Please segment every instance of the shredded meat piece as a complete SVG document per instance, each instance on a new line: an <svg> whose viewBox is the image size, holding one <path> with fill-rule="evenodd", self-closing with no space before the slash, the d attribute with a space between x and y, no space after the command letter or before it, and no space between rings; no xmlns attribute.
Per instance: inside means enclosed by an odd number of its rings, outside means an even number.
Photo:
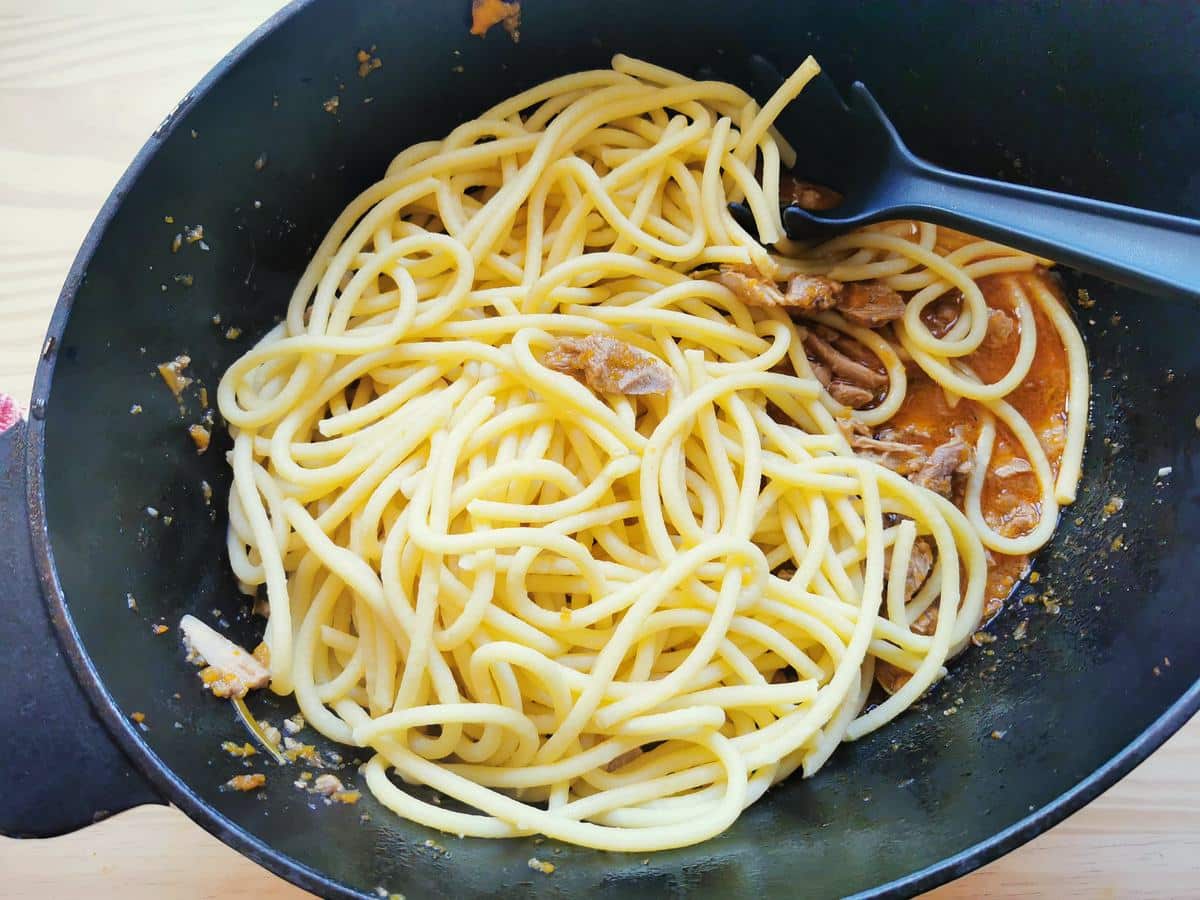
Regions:
<svg viewBox="0 0 1200 900"><path fill-rule="evenodd" d="M1013 320L1003 309L990 308L989 313L987 339L1001 344L1007 342L1016 330L1016 326Z"/></svg>
<svg viewBox="0 0 1200 900"><path fill-rule="evenodd" d="M571 375L598 393L618 393L634 396L652 394L667 394L674 382L671 370L655 356L618 339L604 335L590 335L583 338L559 338L545 355L544 364L551 369Z"/></svg>
<svg viewBox="0 0 1200 900"><path fill-rule="evenodd" d="M825 386L833 398L843 405L853 409L862 409L874 401L875 397L874 392L858 385L841 379L835 379L829 381Z"/></svg>
<svg viewBox="0 0 1200 900"><path fill-rule="evenodd" d="M995 468L993 474L1001 478L1006 478L1021 474L1032 472L1032 466L1028 461L1020 457L1014 457L1005 463Z"/></svg>
<svg viewBox="0 0 1200 900"><path fill-rule="evenodd" d="M914 543L911 556L909 562L905 585L905 602L910 601L927 579L933 566L934 558L934 550L929 540L923 537L918 537Z"/></svg>
<svg viewBox="0 0 1200 900"><path fill-rule="evenodd" d="M957 474L966 474L971 470L973 463L970 445L960 439L954 438L940 445L933 450L924 466L909 478L913 483L931 490L945 497L950 497L953 485L953 476Z"/></svg>
<svg viewBox="0 0 1200 900"><path fill-rule="evenodd" d="M761 275L755 268L748 266L722 265L719 271L713 276L714 280L731 290L740 299L749 306L770 308L789 305L786 297L774 281Z"/></svg>
<svg viewBox="0 0 1200 900"><path fill-rule="evenodd" d="M812 330L802 332L802 341L809 356L828 367L835 376L859 386L875 392L887 386L889 381L887 376L854 359Z"/></svg>
<svg viewBox="0 0 1200 900"><path fill-rule="evenodd" d="M824 388L828 389L833 380L831 370L818 360L809 359L809 364L813 371L814 375Z"/></svg>
<svg viewBox="0 0 1200 900"><path fill-rule="evenodd" d="M786 294L782 305L807 311L818 311L830 309L840 304L840 298L845 286L840 282L819 275L796 275L789 280Z"/></svg>
<svg viewBox="0 0 1200 900"><path fill-rule="evenodd" d="M1038 508L1035 504L1024 501L1016 503L1009 509L1001 515L999 525L996 530L1001 534L1007 537L1015 537L1026 533L1036 527L1040 519L1040 513Z"/></svg>
<svg viewBox="0 0 1200 900"><path fill-rule="evenodd" d="M909 603L928 578L933 566L935 555L933 546L927 538L919 537L914 543L905 580L905 602ZM893 694L907 683L912 675L906 671L883 660L877 662L875 672L876 679L888 694ZM932 629L925 631L920 629L928 626L928 616L930 611L926 610L914 623L913 629L923 634L932 633ZM890 548L884 562L886 567L890 568Z"/></svg>
<svg viewBox="0 0 1200 900"><path fill-rule="evenodd" d="M191 615L185 615L179 624L188 661L205 667L200 674L203 683L215 696L225 698L242 698L249 690L265 687L269 683L270 677L268 669L250 653L217 632L205 623Z"/></svg>
<svg viewBox="0 0 1200 900"><path fill-rule="evenodd" d="M840 282L819 275L796 275L789 280L786 294L773 279L765 276L752 266L724 264L712 278L729 289L749 306L768 308L783 307L806 311L820 311L830 309L835 306L843 288Z"/></svg>
<svg viewBox="0 0 1200 900"><path fill-rule="evenodd" d="M938 607L935 603L925 610L911 625L912 630L916 633L928 636L933 634L936 628L938 617Z"/></svg>
<svg viewBox="0 0 1200 900"><path fill-rule="evenodd" d="M926 462L926 453L918 446L896 441L882 440L872 437L869 429L859 423L840 419L838 423L845 433L852 450L857 454L906 476L919 471Z"/></svg>
<svg viewBox="0 0 1200 900"><path fill-rule="evenodd" d="M883 660L877 660L874 672L876 680L888 695L896 693L910 680L912 674Z"/></svg>
<svg viewBox="0 0 1200 900"><path fill-rule="evenodd" d="M519 38L519 31L521 8L520 0L472 0L472 23L470 31L471 35L484 36L495 24L501 24L516 42Z"/></svg>
<svg viewBox="0 0 1200 900"><path fill-rule="evenodd" d="M834 208L842 202L843 198L841 194L829 187L793 178L785 173L780 180L780 202L784 205L795 205L810 211L822 211Z"/></svg>
<svg viewBox="0 0 1200 900"><path fill-rule="evenodd" d="M837 303L837 308L844 318L853 323L872 329L879 328L903 316L905 308L904 301L900 294L886 285L876 281L847 283Z"/></svg>

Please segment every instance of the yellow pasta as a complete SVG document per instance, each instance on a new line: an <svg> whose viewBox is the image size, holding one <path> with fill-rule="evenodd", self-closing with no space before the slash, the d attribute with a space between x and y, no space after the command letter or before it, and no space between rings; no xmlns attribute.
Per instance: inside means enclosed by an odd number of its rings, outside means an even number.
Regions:
<svg viewBox="0 0 1200 900"><path fill-rule="evenodd" d="M365 782L397 815L456 834L495 838L535 833L594 848L639 853L697 843L719 833L772 784L797 769L812 776L838 746L893 719L933 684L981 621L986 549L1027 553L1045 541L1078 478L1086 411L1086 360L1070 319L1051 295L1021 296L1022 350L1003 381L985 386L961 362L987 332L987 308L975 279L992 272L1032 270L1038 259L983 241L944 251L935 226L888 222L813 247L784 241L777 199L780 171L795 155L772 128L775 117L819 70L809 58L761 109L744 91L617 56L611 69L564 76L498 105L444 138L402 151L381 181L352 202L317 250L280 323L226 372L218 395L233 437L229 545L232 568L247 593L263 588L271 606L266 634L272 690L294 695L307 721L330 738L369 750ZM898 332L900 348L830 312L818 318L875 351L891 378L882 406L854 412L833 399L814 375L801 346L801 327L780 310L753 307L697 270L720 263L755 267L767 277L802 272L880 281L914 294ZM842 426L884 422L905 399L905 360L988 413L963 513L948 501L851 450ZM1036 437L1004 398L1027 374L1036 337L1030 304L1040 304L1059 332L1072 360L1071 422L1057 482ZM978 502L998 419L1016 434L1043 488L1043 523L1025 537L1003 538L983 521ZM634 396L597 391L546 363L562 339L614 337L669 370L669 390ZM937 564L921 592L908 600L901 583L919 536L936 548ZM959 322L940 338L924 327L921 310L955 288L964 298ZM890 699L863 711L880 662L911 675ZM469 806L467 814L421 800L401 783L426 785ZM726 209L731 200L744 200L766 245L744 231ZM930 635L911 626L930 607L939 615Z"/></svg>

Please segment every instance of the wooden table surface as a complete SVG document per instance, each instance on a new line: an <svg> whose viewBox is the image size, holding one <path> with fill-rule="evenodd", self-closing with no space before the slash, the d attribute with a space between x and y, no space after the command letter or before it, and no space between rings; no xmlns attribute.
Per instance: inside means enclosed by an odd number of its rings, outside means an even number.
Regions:
<svg viewBox="0 0 1200 900"><path fill-rule="evenodd" d="M27 403L45 327L70 262L101 203L141 144L180 97L227 51L278 7L280 0L173 0L167 4L138 0L0 0L0 389ZM937 898L996 897L1135 897L1200 896L1200 718L1190 724L1116 788L1045 835L996 862L930 895ZM11 898L57 897L188 898L291 898L305 895L216 841L174 809L144 806L69 836L41 841L0 840L1 895Z"/></svg>

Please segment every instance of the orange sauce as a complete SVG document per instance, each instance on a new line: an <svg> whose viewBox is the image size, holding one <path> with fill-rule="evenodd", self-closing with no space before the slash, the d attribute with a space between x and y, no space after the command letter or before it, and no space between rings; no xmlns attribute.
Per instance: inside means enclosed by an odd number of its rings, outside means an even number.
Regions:
<svg viewBox="0 0 1200 900"><path fill-rule="evenodd" d="M1029 423L1047 455L1053 474L1058 472L1065 437L1068 377L1066 351L1051 320L1031 298L1037 345L1030 372L1020 386L1005 398ZM927 451L956 436L974 445L980 429L980 409L973 401L961 399L952 408L944 391L914 364L908 364L908 390L903 405L886 424L896 429L898 440L919 444ZM1034 523L1041 512L1037 479L1031 471L998 476L996 470L1024 457L1019 443L1007 427L997 422L997 436L981 496L981 511L990 525L1004 533L1021 534L1031 527L1013 513L1032 509ZM1063 303L1056 280L1040 268L1031 273L987 276L978 282L989 307L1008 318L1009 328L1000 323L992 325L981 347L963 359L986 383L997 381L1009 371L1016 356L1020 335L1013 289L1024 279L1037 279ZM984 622L998 613L1015 584L1028 567L1029 557L989 553L989 570L985 598Z"/></svg>

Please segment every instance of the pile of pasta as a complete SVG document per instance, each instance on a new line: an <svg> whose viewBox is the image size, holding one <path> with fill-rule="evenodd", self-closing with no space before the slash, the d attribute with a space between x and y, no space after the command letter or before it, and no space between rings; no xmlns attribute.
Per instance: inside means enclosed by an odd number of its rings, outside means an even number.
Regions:
<svg viewBox="0 0 1200 900"><path fill-rule="evenodd" d="M1036 258L979 240L946 252L934 226L889 222L810 247L785 240L777 201L780 176L795 154L771 123L819 69L809 58L763 107L732 84L699 81L619 55L608 69L568 75L514 96L439 140L411 146L336 220L294 292L285 318L226 372L218 405L234 437L228 547L233 570L247 593L266 588L271 689L294 696L307 722L329 738L372 751L363 778L380 802L407 819L462 836L504 837L535 833L598 849L643 852L697 843L722 831L773 784L797 770L813 775L839 745L887 724L927 691L980 623L986 574L985 547L1022 553L1043 543L1074 490L1083 438L1076 422L1056 481L1029 427L1002 399L1029 371L1031 327L1008 377L985 386L959 360L980 344L988 317L976 278L1035 267ZM881 423L904 399L906 359L955 394L978 402L1026 446L1043 492L1041 525L1016 539L993 533L967 498L966 510L849 449L844 422ZM895 345L828 312L818 316L878 354L891 382L877 408L848 411L821 388L786 310L749 306L705 272L721 264L755 268L767 278L808 271L846 280L877 279L912 294ZM950 290L962 292L962 315L940 338L922 324L921 309ZM919 592L906 599L904 574L918 536L936 546L937 565ZM900 690L865 710L877 660L909 673ZM750 207L759 235L747 234L727 211L732 200ZM931 607L939 614L932 634L913 631L911 623ZM1054 299L1034 295L1058 327L1071 328ZM411 785L429 786L463 805L429 803ZM564 371L564 353L583 368Z"/></svg>

